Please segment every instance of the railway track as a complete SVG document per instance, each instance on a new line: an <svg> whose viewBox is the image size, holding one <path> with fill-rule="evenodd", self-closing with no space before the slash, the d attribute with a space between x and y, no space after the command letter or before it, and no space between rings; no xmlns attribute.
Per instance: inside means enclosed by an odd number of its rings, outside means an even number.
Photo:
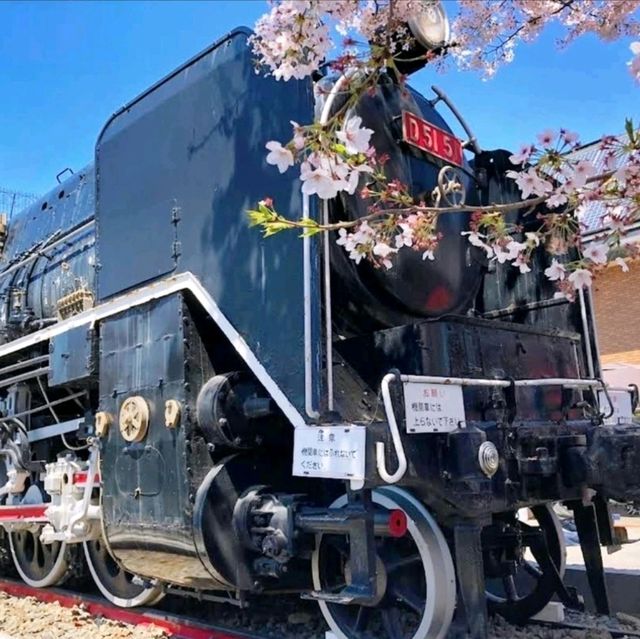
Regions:
<svg viewBox="0 0 640 639"><path fill-rule="evenodd" d="M304 626L275 635L271 632L263 634L223 626L189 616L151 608L123 609L111 604L101 597L60 588L33 588L19 581L3 578L0 582L0 592L19 598L31 597L45 604L57 604L66 609L79 607L92 617L106 619L131 626L160 629L173 639L261 639L277 637L281 639L308 639ZM612 618L610 624L605 624L604 618L590 618L590 622L583 623L570 618L564 622L535 622L523 628L514 627L501 620L491 624L489 639L511 639L530 637L549 639L625 639L640 638L640 618L634 628L623 624ZM0 639L24 639L25 635L3 633L4 629L0 626ZM372 636L365 639L377 639Z"/></svg>
<svg viewBox="0 0 640 639"><path fill-rule="evenodd" d="M21 582L8 579L0 579L0 591L15 597L32 597L43 603L56 603L65 608L81 607L93 617L99 617L134 626L153 626L164 630L168 636L174 639L263 639L257 635L203 623L189 617L170 614L162 611L144 608L134 609L120 608L109 603L104 599L99 597L56 588L39 589L31 587Z"/></svg>

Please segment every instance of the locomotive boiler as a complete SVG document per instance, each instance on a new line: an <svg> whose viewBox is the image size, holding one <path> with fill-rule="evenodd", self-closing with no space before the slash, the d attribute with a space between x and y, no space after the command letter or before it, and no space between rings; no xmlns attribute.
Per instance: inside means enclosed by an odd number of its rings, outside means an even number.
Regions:
<svg viewBox="0 0 640 639"><path fill-rule="evenodd" d="M540 611L553 596L578 607L580 598L563 584L564 540L551 504L560 500L573 510L593 594L600 611L609 609L599 546L616 544L607 499L640 500L640 430L627 415L611 415L611 395L620 392L602 383L589 296L557 300L542 273L548 265L544 251L535 252L529 274L490 261L461 235L470 221L464 212L440 217L443 243L433 263L404 248L390 272L350 261L332 239L281 234L265 240L248 225L246 211L268 193L283 213L326 219L356 219L365 213L361 199L346 196L328 203L304 196L291 172L280 175L265 163L264 143L288 137L290 121L311 122L315 113L339 108L339 78L316 78L326 89L315 103L312 80L282 83L254 74L246 29L236 29L114 113L98 136L94 161L9 221L0 268L0 520L13 564L25 582L41 588L61 583L78 567L78 550L104 596L121 606L152 604L166 593L216 592L235 602L292 591L317 600L332 631L341 638L437 639L453 630L460 636L485 637L487 610L521 623ZM400 88L390 73L353 109L374 132L373 145L390 156L389 171L417 195L438 192L442 198L474 204L517 201L520 195L506 176L509 152L481 150L469 132L466 155L441 112L455 108L439 89L433 98ZM429 127L460 152L446 157L421 143L415 127ZM514 216L526 232L529 217L515 211ZM516 513L530 508L536 519L523 521ZM448 192L451 175L463 186Z"/></svg>

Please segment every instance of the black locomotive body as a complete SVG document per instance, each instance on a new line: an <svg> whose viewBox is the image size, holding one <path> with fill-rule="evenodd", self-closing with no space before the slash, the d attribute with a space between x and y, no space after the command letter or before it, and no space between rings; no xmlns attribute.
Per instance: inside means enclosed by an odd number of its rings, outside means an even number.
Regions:
<svg viewBox="0 0 640 639"><path fill-rule="evenodd" d="M317 599L334 633L341 638L369 637L375 615L389 638L444 638L456 612L455 629L464 636L483 637L487 606L519 622L538 612L556 592L567 604L578 601L562 584L563 540L550 504L562 500L573 509L594 594L601 611L608 607L598 544L615 545L606 500L640 499L640 428L631 422L610 424L608 390L601 383L589 296L558 300L541 272L548 266L544 252L535 253L530 274L489 261L460 234L469 226L466 213L440 217L444 241L433 263L403 248L392 271L352 263L338 246L285 233L265 240L247 224L246 209L268 194L283 213L361 217L363 202L349 197L327 205L303 196L293 171L281 175L264 162L264 143L290 135L290 121L311 122L315 108L311 81L281 83L255 74L244 29L222 39L114 114L97 139L95 162L10 221L0 271L1 327L0 361L2 482L0 516L16 567L29 584L48 587L69 575L69 550L82 544L89 568L103 594L122 606L154 602L166 591L226 591L238 597L295 590ZM356 111L375 132L373 144L390 155L389 170L419 193L432 193L443 164L404 142L400 120L405 111L449 133L450 129L431 101L383 77L376 94L365 97ZM459 169L470 204L516 201L518 194L505 176L509 153L478 151ZM521 521L515 513L532 508L538 525ZM529 547L538 565L524 558Z"/></svg>

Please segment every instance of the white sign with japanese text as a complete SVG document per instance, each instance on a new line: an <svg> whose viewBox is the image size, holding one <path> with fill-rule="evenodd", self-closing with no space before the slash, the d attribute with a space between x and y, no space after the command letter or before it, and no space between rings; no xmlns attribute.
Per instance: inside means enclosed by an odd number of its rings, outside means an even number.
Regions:
<svg viewBox="0 0 640 639"><path fill-rule="evenodd" d="M356 480L361 480L365 479L366 428L361 426L329 426L327 427L297 427L294 432L294 448L293 475L301 476Z"/></svg>
<svg viewBox="0 0 640 639"><path fill-rule="evenodd" d="M613 414L604 420L604 425L609 425L630 424L633 416L631 393L624 390L608 390L608 394L610 398L613 409ZM611 408L604 392L598 391L600 411L606 415L611 412Z"/></svg>
<svg viewBox="0 0 640 639"><path fill-rule="evenodd" d="M406 427L408 433L428 433L449 432L457 429L462 422L463 426L466 419L465 414L462 387L457 385L449 384L434 384L418 382L404 382L404 391Z"/></svg>

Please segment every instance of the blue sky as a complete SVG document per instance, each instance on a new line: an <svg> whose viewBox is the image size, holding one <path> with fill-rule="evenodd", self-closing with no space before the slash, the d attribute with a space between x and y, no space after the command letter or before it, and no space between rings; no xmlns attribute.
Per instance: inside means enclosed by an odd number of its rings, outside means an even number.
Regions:
<svg viewBox="0 0 640 639"><path fill-rule="evenodd" d="M239 24L251 26L267 5L261 1L242 0L197 2L135 2L131 0L111 2L0 2L0 186L41 194L55 185L55 175L67 166L77 170L92 160L94 142L103 124L113 111L211 42ZM500 70L496 77L488 82L471 73L450 72L442 76L427 68L414 76L413 85L425 92L435 83L447 92L475 131L483 148L512 148L534 139L535 134L546 127L565 127L580 132L584 142L621 129L626 115L640 120L640 87L634 86L625 64L630 58L629 39L607 44L591 37L581 39L560 52L554 44L558 33L551 30L533 44L518 47L514 63Z"/></svg>

